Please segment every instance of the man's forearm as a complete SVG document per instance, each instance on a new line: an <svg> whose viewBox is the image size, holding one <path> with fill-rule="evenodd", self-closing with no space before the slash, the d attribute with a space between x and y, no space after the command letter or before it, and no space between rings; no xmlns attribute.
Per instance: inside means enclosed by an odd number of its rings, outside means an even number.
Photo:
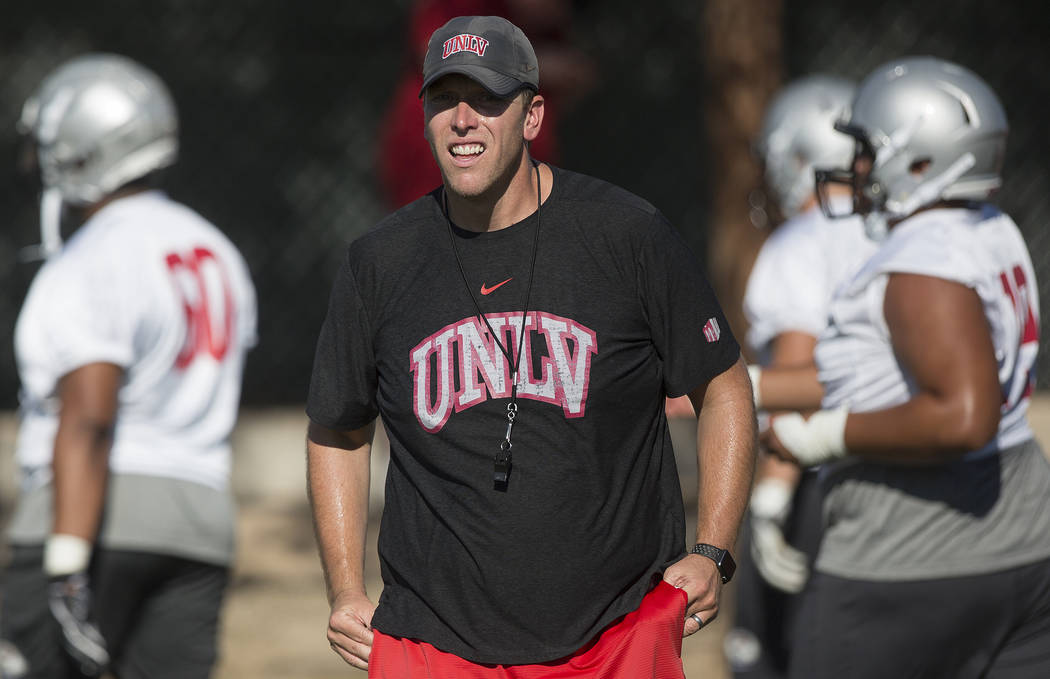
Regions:
<svg viewBox="0 0 1050 679"><path fill-rule="evenodd" d="M374 425L354 432L338 433L312 427L307 442L308 491L316 534L330 602L342 592L354 589L364 592L364 560L368 513L371 444Z"/></svg>
<svg viewBox="0 0 1050 679"><path fill-rule="evenodd" d="M739 360L736 365L712 380L706 387L690 395L699 414L697 428L697 452L699 479L696 540L727 549L732 548L748 501L754 470L757 441L755 413L746 366Z"/></svg>

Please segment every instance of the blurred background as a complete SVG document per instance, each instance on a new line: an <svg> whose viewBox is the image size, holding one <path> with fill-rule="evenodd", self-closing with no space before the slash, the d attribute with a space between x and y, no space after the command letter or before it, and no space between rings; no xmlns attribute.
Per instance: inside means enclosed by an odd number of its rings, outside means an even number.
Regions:
<svg viewBox="0 0 1050 679"><path fill-rule="evenodd" d="M1012 124L1001 204L1018 221L1029 242L1045 297L1050 285L1050 252L1045 225L1050 221L1050 149L1044 112L1050 93L1045 25L1027 15L1028 3L993 3L965 0L863 3L805 0L500 1L475 0L277 3L242 0L211 2L113 0L101 5L70 0L38 0L6 4L0 35L0 196L4 224L0 236L0 409L16 406L17 380L11 348L13 322L35 266L17 263L20 248L37 242L37 209L33 189L16 178L14 125L23 101L46 72L67 58L92 49L124 53L156 71L172 88L182 119L182 158L169 174L169 192L213 220L241 247L251 267L260 297L261 344L250 356L243 398L247 406L300 404L305 397L315 341L333 275L345 244L377 222L390 208L390 159L422 147L421 131L405 112L404 83L418 75L413 54L427 38L427 18L455 10L524 13L541 55L542 84L558 107L546 155L557 165L606 178L648 199L664 212L702 256L733 318L742 286L763 232L753 228L747 200L759 177L748 148L765 102L779 83L815 69L856 79L890 57L927 52L974 68L1000 95ZM543 64L544 49L573 56ZM1039 384L1050 385L1050 363L1042 363ZM410 163L392 170L409 173Z"/></svg>
<svg viewBox="0 0 1050 679"><path fill-rule="evenodd" d="M1029 15L1030 4L968 0L841 2L834 0L576 0L428 0L272 2L159 0L94 3L70 0L5 3L0 40L0 370L0 511L10 503L13 479L10 460L18 386L12 348L13 322L37 264L20 261L21 249L38 242L35 185L16 173L16 122L22 103L45 74L65 59L87 51L122 52L156 71L171 86L181 117L181 160L170 172L167 190L224 229L247 257L260 297L260 343L248 360L237 446L239 491L245 507L260 510L245 517L240 578L231 598L230 626L243 619L245 638L226 647L241 650L261 620L280 619L309 593L313 627L302 631L311 654L329 654L323 639L325 609L302 490L302 415L316 336L325 311L329 287L345 245L396 206L436 186L417 101L419 65L428 33L455 14L504 14L523 27L537 46L550 112L534 154L544 160L614 182L650 200L677 226L706 265L738 336L745 332L739 308L745 280L769 222L750 145L765 104L781 83L814 70L858 79L883 61L907 54L932 54L964 64L985 78L1000 96L1012 125L999 204L1019 223L1030 247L1043 296L1050 294L1050 149L1044 112L1050 93L1045 23ZM338 664L311 674L298 659L232 667L227 660L223 676L331 676ZM238 597L287 577L286 601L270 598L246 607ZM292 561L256 559L267 539ZM1041 363L1038 387L1050 387L1050 362Z"/></svg>

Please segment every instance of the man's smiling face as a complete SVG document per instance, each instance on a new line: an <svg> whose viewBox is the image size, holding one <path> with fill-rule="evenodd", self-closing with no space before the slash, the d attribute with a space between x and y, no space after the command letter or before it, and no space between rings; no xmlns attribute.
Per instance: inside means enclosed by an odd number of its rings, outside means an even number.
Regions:
<svg viewBox="0 0 1050 679"><path fill-rule="evenodd" d="M524 142L525 108L522 104L522 91L504 99L492 94L475 81L463 75L453 74L444 77L429 86L424 94L425 137L430 144L448 191L468 199L480 198L490 194L498 184L502 188L521 164Z"/></svg>

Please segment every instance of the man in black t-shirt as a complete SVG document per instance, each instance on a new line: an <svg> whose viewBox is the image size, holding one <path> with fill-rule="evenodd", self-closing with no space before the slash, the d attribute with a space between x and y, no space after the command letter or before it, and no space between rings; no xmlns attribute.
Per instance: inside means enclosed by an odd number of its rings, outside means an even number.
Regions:
<svg viewBox="0 0 1050 679"><path fill-rule="evenodd" d="M329 642L342 659L375 677L498 676L682 677L681 640L717 616L722 584L732 576L731 548L749 494L756 434L750 382L718 302L688 248L660 213L645 201L605 182L530 161L528 150L544 119L535 54L521 30L499 17L458 17L433 33L423 71L425 133L443 177L443 186L394 213L350 246L334 286L317 348L308 404L308 483L330 601ZM686 550L681 492L663 405L666 397L688 394L699 414L697 451L700 476L696 545ZM383 417L391 454L378 547L384 588L377 606L364 592L363 565L371 442L376 418Z"/></svg>

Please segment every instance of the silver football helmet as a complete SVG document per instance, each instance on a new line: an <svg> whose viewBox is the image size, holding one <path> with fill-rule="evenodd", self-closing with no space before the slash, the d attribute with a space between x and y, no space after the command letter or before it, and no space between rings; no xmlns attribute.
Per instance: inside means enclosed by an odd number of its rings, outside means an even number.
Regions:
<svg viewBox="0 0 1050 679"><path fill-rule="evenodd" d="M754 149L764 164L765 181L785 217L795 216L815 190L814 171L816 167L846 167L850 163L854 148L853 142L834 129L834 124L848 107L855 90L854 84L846 79L816 73L788 83L774 98L766 110Z"/></svg>
<svg viewBox="0 0 1050 679"><path fill-rule="evenodd" d="M53 254L62 246L59 223L63 204L82 206L97 202L128 183L175 162L178 149L178 121L173 99L164 83L152 71L121 55L96 53L77 57L60 66L45 78L35 93L25 102L18 125L20 132L30 136L34 144L43 186L41 201L41 248L45 257Z"/></svg>
<svg viewBox="0 0 1050 679"><path fill-rule="evenodd" d="M904 218L921 208L943 200L987 200L1001 185L1001 172L1008 130L1006 114L994 91L978 76L962 66L932 56L901 58L878 67L862 81L850 108L849 118L837 123L835 128L855 138L857 157L864 160L837 177L826 175L820 180L849 182L854 185L854 210L864 215L870 236L877 238L884 236L889 222ZM858 167L870 164L870 170L858 175Z"/></svg>

